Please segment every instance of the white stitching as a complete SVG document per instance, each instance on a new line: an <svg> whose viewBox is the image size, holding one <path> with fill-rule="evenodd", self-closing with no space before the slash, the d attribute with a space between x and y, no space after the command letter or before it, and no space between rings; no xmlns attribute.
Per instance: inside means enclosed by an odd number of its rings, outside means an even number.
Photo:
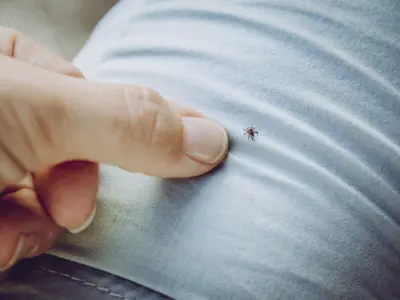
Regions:
<svg viewBox="0 0 400 300"><path fill-rule="evenodd" d="M128 298L123 295L120 293L111 292L109 288L96 285L95 283L87 281L84 280L68 274L56 271L57 270L49 269L44 267L40 267L41 270L46 272L50 274L55 274L59 276L63 277L90 287L94 287L98 290L107 294L112 297L124 300L136 300L136 298Z"/></svg>
<svg viewBox="0 0 400 300"><path fill-rule="evenodd" d="M105 287L97 286L97 289L100 289L98 290L108 293L111 291L109 289Z"/></svg>
<svg viewBox="0 0 400 300"><path fill-rule="evenodd" d="M118 293L110 292L109 295L117 298L123 298L123 296L122 295Z"/></svg>
<svg viewBox="0 0 400 300"><path fill-rule="evenodd" d="M72 276L71 275L71 279L78 282L84 282L82 280L76 277Z"/></svg>
<svg viewBox="0 0 400 300"><path fill-rule="evenodd" d="M83 284L87 286L96 287L96 284L90 282L86 282L82 281L82 285Z"/></svg>

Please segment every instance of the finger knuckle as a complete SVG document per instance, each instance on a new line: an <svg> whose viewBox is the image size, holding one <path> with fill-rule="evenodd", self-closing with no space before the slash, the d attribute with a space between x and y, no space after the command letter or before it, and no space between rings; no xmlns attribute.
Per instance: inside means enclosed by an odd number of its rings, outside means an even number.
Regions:
<svg viewBox="0 0 400 300"><path fill-rule="evenodd" d="M148 145L153 143L153 139L156 134L157 124L160 119L161 104L160 97L156 91L150 89L127 87L124 91L124 95L127 108L129 122L128 123L131 128L127 130L135 135L135 139L139 139Z"/></svg>
<svg viewBox="0 0 400 300"><path fill-rule="evenodd" d="M141 102L133 101L129 95L135 94L127 91L124 95L128 95L127 104L131 106L128 110L131 112L129 117L131 126L134 127L129 131L134 133L138 139L142 142L146 149L155 151L159 154L163 154L169 156L170 158L174 156L179 145L180 127L179 117L174 113L169 105L155 89L145 87L147 88L141 88L140 95L137 99ZM135 93L139 93L136 89Z"/></svg>

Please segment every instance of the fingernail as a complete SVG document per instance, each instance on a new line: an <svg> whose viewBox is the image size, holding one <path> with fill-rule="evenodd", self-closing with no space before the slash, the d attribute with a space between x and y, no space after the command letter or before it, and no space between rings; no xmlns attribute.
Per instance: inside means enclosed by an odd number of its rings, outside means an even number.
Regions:
<svg viewBox="0 0 400 300"><path fill-rule="evenodd" d="M39 242L38 238L34 235L21 235L19 238L13 254L11 258L8 263L4 266L0 268L0 272L3 272L7 270L17 263L20 260L26 257L30 257L34 256L37 252L39 248Z"/></svg>
<svg viewBox="0 0 400 300"><path fill-rule="evenodd" d="M82 232L88 228L91 224L93 221L96 214L97 208L97 206L96 203L90 215L87 219L80 227L72 229L69 229L69 232L73 234L77 234Z"/></svg>
<svg viewBox="0 0 400 300"><path fill-rule="evenodd" d="M210 164L214 164L223 158L227 152L228 144L228 137L226 132L221 125L214 121L207 119L188 117L183 117L182 119L185 130L185 142L186 152L189 157L203 163Z"/></svg>

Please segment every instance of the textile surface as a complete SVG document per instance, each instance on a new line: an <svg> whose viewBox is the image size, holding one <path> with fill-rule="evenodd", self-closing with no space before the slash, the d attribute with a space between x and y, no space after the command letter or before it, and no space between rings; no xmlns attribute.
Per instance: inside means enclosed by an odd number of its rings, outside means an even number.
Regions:
<svg viewBox="0 0 400 300"><path fill-rule="evenodd" d="M205 176L186 180L166 180L129 173L112 166L102 166L98 213L94 224L82 234L66 236L51 254L115 274L176 299L400 299L400 183L400 74L400 3L396 0L319 0L234 0L228 1L124 0L108 13L75 61L89 80L147 85L153 87L168 99L180 101L220 121L230 134L231 148L227 160L219 169ZM242 129L254 125L259 133L255 141L248 140Z"/></svg>

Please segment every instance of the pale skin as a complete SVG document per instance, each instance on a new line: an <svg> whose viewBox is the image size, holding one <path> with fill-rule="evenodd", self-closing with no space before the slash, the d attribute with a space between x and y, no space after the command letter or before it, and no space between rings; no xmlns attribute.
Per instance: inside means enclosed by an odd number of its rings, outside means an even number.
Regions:
<svg viewBox="0 0 400 300"><path fill-rule="evenodd" d="M228 139L225 130L216 122L194 110L166 100L151 88L132 85L101 84L86 80L76 67L30 40L14 30L0 26L0 249L0 271L5 271L14 265L18 260L38 255L49 249L65 230L78 234L90 224L96 210L96 196L98 188L99 162L115 165L130 171L168 178L191 177L207 173L223 161L228 149Z"/></svg>

